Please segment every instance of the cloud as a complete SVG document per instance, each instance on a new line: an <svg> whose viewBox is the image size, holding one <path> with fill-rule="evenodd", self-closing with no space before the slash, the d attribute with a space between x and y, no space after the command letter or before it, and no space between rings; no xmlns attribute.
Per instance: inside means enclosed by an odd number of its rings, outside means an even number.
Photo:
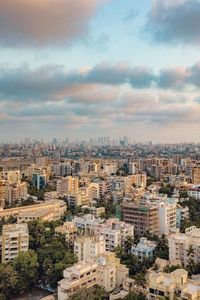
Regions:
<svg viewBox="0 0 200 300"><path fill-rule="evenodd" d="M145 24L145 29L151 41L160 43L183 44L187 44L200 45L200 34L199 30L200 26L200 1L198 0L153 0L153 3L151 11L148 16L146 26Z"/></svg>
<svg viewBox="0 0 200 300"><path fill-rule="evenodd" d="M89 22L92 17L95 13L99 5L106 2L99 0L35 0L0 0L0 45L13 47L18 46L28 47L33 46L55 45L63 43L70 43L85 36L88 32Z"/></svg>
<svg viewBox="0 0 200 300"><path fill-rule="evenodd" d="M157 73L145 66L136 67L122 63L114 64L102 63L91 68L71 70L66 70L63 66L53 65L49 65L33 69L29 68L27 64L16 68L11 68L6 65L0 66L0 98L9 101L28 102L35 101L61 101L65 99L76 102L83 102L92 103L105 101L105 95L108 102L112 97L117 98L118 94L117 87L123 87L127 85L135 89L159 89L164 90L168 89L173 90L179 90L196 89L200 88L200 61L195 64L187 67L179 67L162 69Z"/></svg>

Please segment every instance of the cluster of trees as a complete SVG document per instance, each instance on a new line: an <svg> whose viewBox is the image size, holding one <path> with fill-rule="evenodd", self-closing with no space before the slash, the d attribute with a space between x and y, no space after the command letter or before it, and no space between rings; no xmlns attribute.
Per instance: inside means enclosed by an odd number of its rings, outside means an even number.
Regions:
<svg viewBox="0 0 200 300"><path fill-rule="evenodd" d="M149 235L150 239L155 241L156 242L156 246L153 259L143 259L142 261L135 255L130 252L131 247L138 242L134 239L128 237L125 243L125 248L119 247L116 248L116 255L120 258L122 263L126 265L129 269L129 273L131 277L133 277L138 285L142 285L142 287L145 283L145 274L147 270L153 266L157 257L164 259L169 259L169 252L168 241L165 235L163 233L163 235L159 237L154 235Z"/></svg>
<svg viewBox="0 0 200 300"><path fill-rule="evenodd" d="M4 300L5 299L10 299L11 295L15 296L20 293L29 290L37 284L39 276L38 271L38 267L39 265L37 259L37 255L34 250L30 250L21 254L10 263L8 264L0 264L0 299Z"/></svg>
<svg viewBox="0 0 200 300"><path fill-rule="evenodd" d="M55 234L55 228L60 222L46 222L34 221L29 224L30 243L29 246L30 250L24 253L20 253L19 256L9 263L0 265L0 299L8 299L13 295L29 291L36 286L41 286L55 289L57 283L62 277L63 270L67 267L72 265L77 262L77 258L69 248L63 236L59 234Z"/></svg>
<svg viewBox="0 0 200 300"><path fill-rule="evenodd" d="M182 223L181 230L183 233L185 230L185 228L195 225L195 226L200 227L200 217L199 219L200 213L200 199L196 199L191 197L188 199L186 199L180 203L183 207L187 206L189 209L189 216L188 220L186 220Z"/></svg>
<svg viewBox="0 0 200 300"><path fill-rule="evenodd" d="M159 189L159 193L163 194L167 194L169 198L170 196L171 198L172 193L173 195L174 187L169 184L165 185L164 185Z"/></svg>
<svg viewBox="0 0 200 300"><path fill-rule="evenodd" d="M109 293L106 292L105 289L97 285L93 287L88 289L82 289L80 290L69 298L69 300L81 300L85 299L92 300L108 300L109 298ZM133 292L131 292L123 299L128 300L145 300L146 298L146 297L140 294L137 294Z"/></svg>
<svg viewBox="0 0 200 300"><path fill-rule="evenodd" d="M33 186L30 182L28 189L28 193L32 196L36 196L39 200L44 200L44 194L45 192L49 192L53 190L55 190L50 186L46 185L46 187L42 189L39 189L38 191L37 187Z"/></svg>

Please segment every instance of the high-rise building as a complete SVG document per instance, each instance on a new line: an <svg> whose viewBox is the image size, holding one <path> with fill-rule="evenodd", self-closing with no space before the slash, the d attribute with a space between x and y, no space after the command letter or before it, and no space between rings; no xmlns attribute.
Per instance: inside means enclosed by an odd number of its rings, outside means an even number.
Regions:
<svg viewBox="0 0 200 300"><path fill-rule="evenodd" d="M143 236L146 232L158 234L159 227L158 210L158 206L153 204L144 204L146 205L126 202L125 201L122 205L122 220L126 222L127 223L134 225L134 227L135 233L139 235L139 236Z"/></svg>
<svg viewBox="0 0 200 300"><path fill-rule="evenodd" d="M192 173L192 183L195 185L199 185L200 183L200 166L195 166L194 168L193 166Z"/></svg>

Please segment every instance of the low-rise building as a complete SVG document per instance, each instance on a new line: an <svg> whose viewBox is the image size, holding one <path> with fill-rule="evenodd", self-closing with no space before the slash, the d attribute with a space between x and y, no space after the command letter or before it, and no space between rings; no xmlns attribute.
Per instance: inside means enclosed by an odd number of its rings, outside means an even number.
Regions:
<svg viewBox="0 0 200 300"><path fill-rule="evenodd" d="M51 209L47 208L43 208L43 209L35 211L28 211L19 213L17 217L17 223L25 223L30 222L35 220L46 221L53 221L54 219L54 213Z"/></svg>
<svg viewBox="0 0 200 300"><path fill-rule="evenodd" d="M64 201L60 200L53 200L51 201L45 202L43 203L26 206L24 206L13 208L0 210L0 219L4 218L6 219L10 217L10 216L17 217L22 213L24 213L23 217L25 217L26 212L28 214L31 212L38 212L42 210L43 209L48 209L53 212L53 219L56 220L60 219L60 218L64 213L66 210L66 204Z"/></svg>
<svg viewBox="0 0 200 300"><path fill-rule="evenodd" d="M73 294L82 288L88 288L92 287L97 284L98 284L99 280L98 267L98 263L94 261L81 261L73 266L65 269L63 273L64 278L60 281L58 283L58 300L66 300Z"/></svg>
<svg viewBox="0 0 200 300"><path fill-rule="evenodd" d="M167 299L171 300L177 299L192 300L200 300L200 279L198 276L191 279L188 278L188 272L183 269L178 269L170 273L158 272L154 271L150 271L147 276L147 299L151 299L156 300L169 298Z"/></svg>
<svg viewBox="0 0 200 300"><path fill-rule="evenodd" d="M123 284L124 280L128 277L128 268L120 263L120 259L115 257L115 253L106 252L101 255L95 260L86 261L82 261L78 263L71 267L65 269L63 273L64 279L58 282L58 300L67 300L73 293L78 293L79 289L84 288L89 288L93 286L98 284L100 286L104 287L107 292L111 292L116 288L120 288Z"/></svg>
<svg viewBox="0 0 200 300"><path fill-rule="evenodd" d="M152 260L154 256L154 252L156 247L156 244L154 242L146 240L148 239L144 237L142 237L137 245L132 247L131 251L134 255L138 256L138 257L142 262L144 259L148 259Z"/></svg>

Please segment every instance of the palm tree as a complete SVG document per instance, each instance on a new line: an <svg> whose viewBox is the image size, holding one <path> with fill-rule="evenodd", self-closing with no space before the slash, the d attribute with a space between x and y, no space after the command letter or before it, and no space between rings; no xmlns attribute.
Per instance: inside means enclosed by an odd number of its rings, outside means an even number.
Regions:
<svg viewBox="0 0 200 300"><path fill-rule="evenodd" d="M130 252L132 248L132 247L134 244L134 238L131 236L127 236L127 237L124 244L125 250L126 252Z"/></svg>

